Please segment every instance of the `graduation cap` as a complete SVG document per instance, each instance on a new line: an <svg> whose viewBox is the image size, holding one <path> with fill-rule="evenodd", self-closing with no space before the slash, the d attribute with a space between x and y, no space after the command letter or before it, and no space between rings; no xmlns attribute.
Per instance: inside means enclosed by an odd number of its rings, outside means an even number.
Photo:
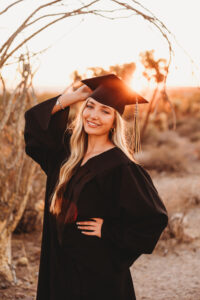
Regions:
<svg viewBox="0 0 200 300"><path fill-rule="evenodd" d="M115 109L122 115L124 111L126 105L136 104L135 108L134 119L134 141L135 143L134 152L138 152L140 149L140 133L138 119L138 104L143 103L147 103L149 102L140 95L134 91L122 80L114 74L106 74L108 75L99 76L81 80L81 82L85 84L93 91L90 97L103 104L109 106L113 107Z"/></svg>

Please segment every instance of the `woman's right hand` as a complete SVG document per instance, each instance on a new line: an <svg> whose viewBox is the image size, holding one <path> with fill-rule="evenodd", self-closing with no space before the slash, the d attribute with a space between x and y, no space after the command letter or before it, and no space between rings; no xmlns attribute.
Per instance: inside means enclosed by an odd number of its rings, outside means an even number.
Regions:
<svg viewBox="0 0 200 300"><path fill-rule="evenodd" d="M73 91L73 85L68 86L60 96L59 98L58 98L63 108L74 104L80 101L84 101L85 100L91 95L92 91L87 85L83 84L77 90ZM52 114L53 114L60 110L62 110L61 109L60 105L56 105L53 107Z"/></svg>
<svg viewBox="0 0 200 300"><path fill-rule="evenodd" d="M73 85L69 86L64 90L63 95L67 95L72 94L76 100L77 99L79 101L83 101L89 97L92 92L92 90L86 85L84 84L79 87L79 88L74 91L73 90Z"/></svg>
<svg viewBox="0 0 200 300"><path fill-rule="evenodd" d="M91 95L92 91L87 85L84 84L82 85L75 91L73 92L76 94L78 99L81 99L78 101L83 101L85 100Z"/></svg>

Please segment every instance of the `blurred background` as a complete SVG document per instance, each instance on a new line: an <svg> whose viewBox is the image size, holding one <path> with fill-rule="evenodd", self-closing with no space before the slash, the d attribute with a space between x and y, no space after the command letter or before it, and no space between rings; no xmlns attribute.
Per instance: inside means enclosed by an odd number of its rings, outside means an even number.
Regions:
<svg viewBox="0 0 200 300"><path fill-rule="evenodd" d="M24 113L27 109L64 91L67 86L79 87L81 79L89 77L113 73L125 80L128 85L147 99L150 103L139 105L139 120L141 144L141 150L135 158L148 170L159 193L168 210L169 216L169 223L162 235L152 255L142 255L131 268L137 299L156 300L200 300L200 270L199 266L200 256L200 179L200 44L198 40L198 31L200 27L199 10L199 2L195 0L175 0L161 1L157 0L121 1L110 0L84 1L33 1L29 0L11 1L7 0L0 3L0 71L0 149L1 153L0 170L0 299L35 299L39 263L46 176L37 164L26 155L24 149ZM128 106L123 116L126 121L128 135L133 133L133 118L134 106ZM72 120L78 108L74 105L70 110L70 120Z"/></svg>

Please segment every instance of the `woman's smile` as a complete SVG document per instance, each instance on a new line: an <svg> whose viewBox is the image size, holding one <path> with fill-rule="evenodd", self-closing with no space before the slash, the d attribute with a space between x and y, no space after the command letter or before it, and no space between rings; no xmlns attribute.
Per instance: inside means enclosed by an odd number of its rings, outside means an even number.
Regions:
<svg viewBox="0 0 200 300"><path fill-rule="evenodd" d="M95 123L88 120L87 119L87 123L89 126L94 128L100 126L100 125Z"/></svg>

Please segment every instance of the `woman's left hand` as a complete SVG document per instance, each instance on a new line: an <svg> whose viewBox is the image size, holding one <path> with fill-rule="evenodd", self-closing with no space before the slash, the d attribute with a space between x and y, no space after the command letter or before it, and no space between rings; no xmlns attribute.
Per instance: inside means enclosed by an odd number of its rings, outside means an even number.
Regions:
<svg viewBox="0 0 200 300"><path fill-rule="evenodd" d="M101 227L103 223L103 219L101 218L90 218L96 220L94 221L80 221L76 222L78 228L81 229L94 230L90 232L84 231L80 231L84 234L89 235L97 235L95 236L101 237Z"/></svg>

